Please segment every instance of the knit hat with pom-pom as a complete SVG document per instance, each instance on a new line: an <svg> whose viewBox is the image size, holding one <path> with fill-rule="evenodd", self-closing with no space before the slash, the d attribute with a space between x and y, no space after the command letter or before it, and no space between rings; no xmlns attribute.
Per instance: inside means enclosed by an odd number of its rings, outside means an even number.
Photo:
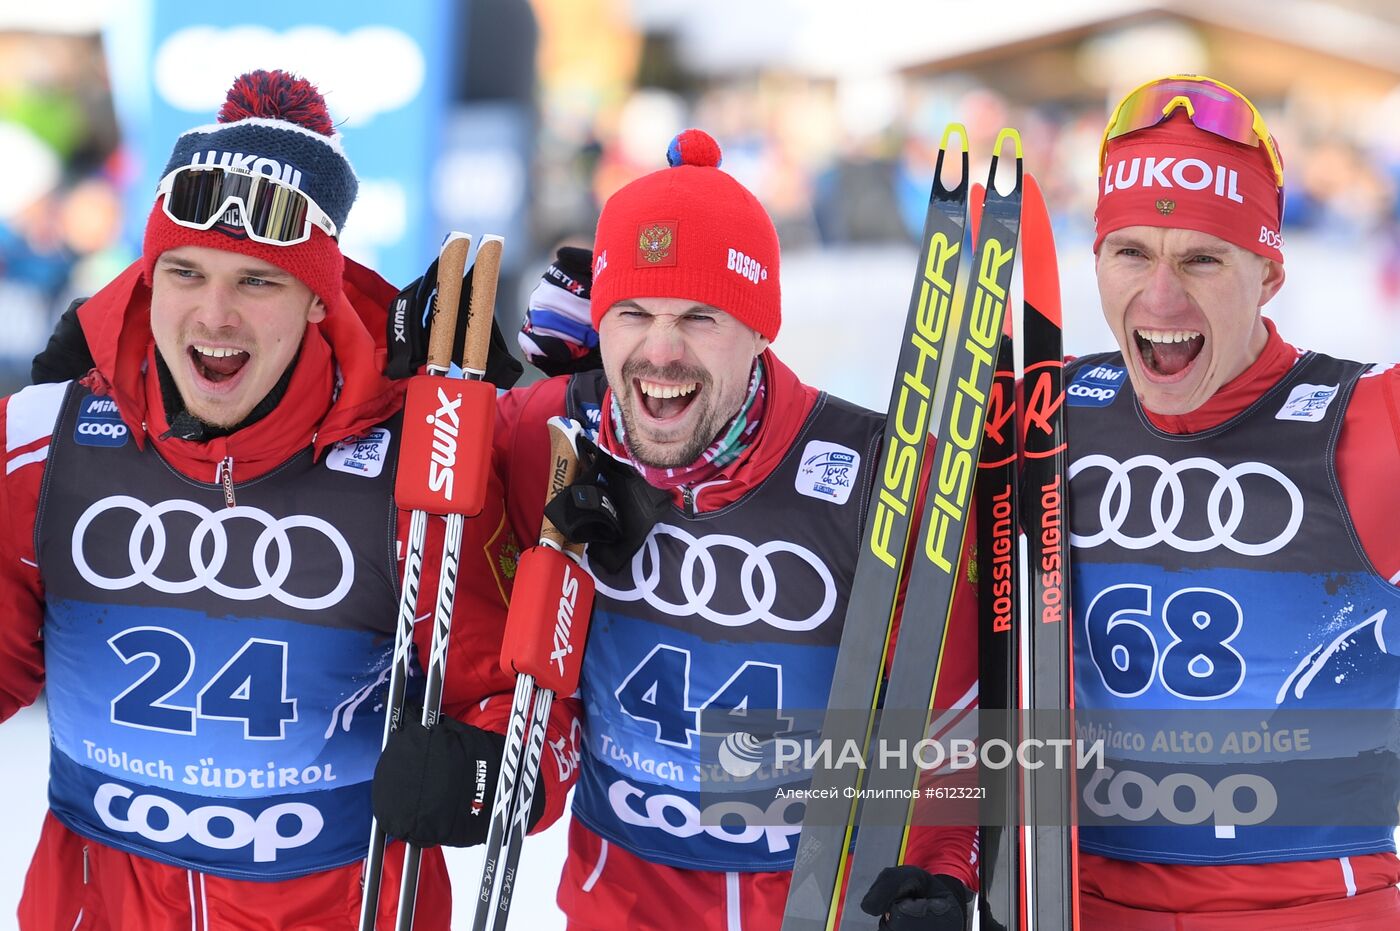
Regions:
<svg viewBox="0 0 1400 931"><path fill-rule="evenodd" d="M323 97L307 80L282 71L252 71L236 78L214 123L193 128L180 136L160 177L186 165L237 166L278 179L306 194L342 231L359 184L335 131ZM245 254L281 268L307 285L331 309L341 293L344 260L336 240L314 225L308 241L288 246L259 243L248 238L242 225L219 223L207 230L188 229L172 221L158 200L147 220L142 257L148 283L160 254L182 246L199 246Z"/></svg>
<svg viewBox="0 0 1400 931"><path fill-rule="evenodd" d="M597 228L594 247L594 273L591 294L594 327L616 302L635 298L676 297L722 309L771 341L777 334L781 322L778 237L771 219L754 195L730 175L720 170L721 150L713 138L698 129L688 129L672 139L666 156L671 167L654 172L623 187L604 204Z"/></svg>

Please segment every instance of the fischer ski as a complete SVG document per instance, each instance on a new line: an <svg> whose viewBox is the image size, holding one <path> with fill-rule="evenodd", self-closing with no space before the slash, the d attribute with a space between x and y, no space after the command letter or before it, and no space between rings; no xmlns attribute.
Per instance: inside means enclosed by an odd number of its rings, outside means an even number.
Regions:
<svg viewBox="0 0 1400 931"><path fill-rule="evenodd" d="M886 419L875 490L862 539L820 739L826 746L868 745L927 442L938 370L962 252L969 176L967 131L953 123L945 130L937 158L917 268L910 299ZM861 774L858 768L816 765L795 862L781 931L826 931L835 920L857 807L847 793L857 788ZM960 157L960 182L950 189L942 180L946 158ZM955 132L961 139L961 152L949 152L949 140Z"/></svg>
<svg viewBox="0 0 1400 931"><path fill-rule="evenodd" d="M991 163L968 292L958 332L950 334L944 361L951 374L935 420L936 443L928 490L909 574L905 604L918 606L918 611L906 610L900 624L877 740L876 748L910 748L926 737L952 601L959 571L987 405L993 379L993 367L1010 290L1019 229L1022 182L1022 152L1019 134L1007 128L998 136ZM882 753L870 770L868 795L863 801L848 887L856 896L868 889L883 868L902 863L914 805L908 793L917 789L918 771L906 755L890 766ZM1012 141L1015 153L1015 187L1004 195L996 187L1003 146ZM842 912L841 930L874 929L880 920L861 911L852 900Z"/></svg>
<svg viewBox="0 0 1400 931"><path fill-rule="evenodd" d="M1057 264L1051 224L1041 191L1033 178L1027 177L1024 213L1024 299L1022 337L1024 342L1022 516L1027 543L1027 610L1022 641L1028 654L1022 694L1030 709L1025 718L1031 740L1073 740L1074 704L1066 436L1063 415L1064 394L1061 308ZM1071 931L1078 928L1078 873L1076 813L1076 754L1066 767L1044 766L1024 772L1026 926L1031 931Z"/></svg>

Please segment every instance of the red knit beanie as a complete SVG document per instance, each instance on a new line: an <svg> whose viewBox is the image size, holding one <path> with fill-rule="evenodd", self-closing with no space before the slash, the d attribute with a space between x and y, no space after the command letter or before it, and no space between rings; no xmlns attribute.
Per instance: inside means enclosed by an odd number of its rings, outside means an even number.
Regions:
<svg viewBox="0 0 1400 931"><path fill-rule="evenodd" d="M723 310L771 341L780 329L779 241L770 217L755 197L730 175L720 170L721 150L713 138L698 129L687 129L674 138L668 149L669 168L656 171L623 187L605 203L597 227L594 248L594 272L591 295L594 328L616 302L635 298L664 297L682 298Z"/></svg>
<svg viewBox="0 0 1400 931"><path fill-rule="evenodd" d="M280 180L305 193L342 231L358 188L357 178L346 156L321 94L306 80L282 71L252 71L236 78L214 124L197 127L180 135L162 176L186 165L239 165ZM329 310L342 292L344 260L337 242L314 224L308 241L288 246L260 243L248 238L241 224L219 222L206 231L181 226L168 217L159 198L148 217L142 251L145 280L150 283L155 263L163 252L184 246L196 246L245 254L282 269L307 285Z"/></svg>

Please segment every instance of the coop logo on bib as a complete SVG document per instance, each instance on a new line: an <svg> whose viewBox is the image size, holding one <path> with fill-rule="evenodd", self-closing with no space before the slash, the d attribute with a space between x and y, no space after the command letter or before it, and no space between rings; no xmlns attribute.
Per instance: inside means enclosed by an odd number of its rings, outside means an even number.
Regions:
<svg viewBox="0 0 1400 931"><path fill-rule="evenodd" d="M1090 407L1106 407L1114 401L1127 380L1126 368L1110 365L1100 365L1084 369L1076 373L1066 391L1066 403L1071 406Z"/></svg>
<svg viewBox="0 0 1400 931"><path fill-rule="evenodd" d="M115 402L111 398L93 395L83 401L75 428L74 439L78 445L115 448L123 446L128 442L130 431L122 419Z"/></svg>
<svg viewBox="0 0 1400 931"><path fill-rule="evenodd" d="M825 441L815 440L809 442L803 452L795 481L795 488L800 494L843 505L848 499L859 471L860 455L853 449Z"/></svg>

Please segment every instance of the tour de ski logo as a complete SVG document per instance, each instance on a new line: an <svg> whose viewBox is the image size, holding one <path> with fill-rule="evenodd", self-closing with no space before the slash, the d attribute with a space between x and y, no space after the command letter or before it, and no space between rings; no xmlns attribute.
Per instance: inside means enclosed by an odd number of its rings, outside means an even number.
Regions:
<svg viewBox="0 0 1400 931"><path fill-rule="evenodd" d="M1275 415L1275 419L1286 421L1298 421L1317 422L1322 420L1339 390L1339 385L1298 384L1294 387L1285 403Z"/></svg>
<svg viewBox="0 0 1400 931"><path fill-rule="evenodd" d="M1066 403L1071 406L1088 407L1106 407L1116 399L1117 395L1126 382L1126 368L1109 365L1099 365L1081 369L1075 375L1066 391Z"/></svg>
<svg viewBox="0 0 1400 931"><path fill-rule="evenodd" d="M371 478L377 477L381 473L384 461L390 445L391 433L386 427L375 427L362 434L345 438L332 446L326 457L326 468Z"/></svg>
<svg viewBox="0 0 1400 931"><path fill-rule="evenodd" d="M855 450L829 442L814 440L809 442L803 452L795 483L796 490L801 494L843 505L849 498L860 465L860 455Z"/></svg>
<svg viewBox="0 0 1400 931"><path fill-rule="evenodd" d="M641 268L671 266L676 265L676 256L673 247L676 234L676 222L655 222L642 227L639 232L637 260L637 266Z"/></svg>
<svg viewBox="0 0 1400 931"><path fill-rule="evenodd" d="M130 430L122 420L116 404L111 398L93 395L83 400L75 428L74 440L78 445L113 448L123 446L128 442Z"/></svg>

